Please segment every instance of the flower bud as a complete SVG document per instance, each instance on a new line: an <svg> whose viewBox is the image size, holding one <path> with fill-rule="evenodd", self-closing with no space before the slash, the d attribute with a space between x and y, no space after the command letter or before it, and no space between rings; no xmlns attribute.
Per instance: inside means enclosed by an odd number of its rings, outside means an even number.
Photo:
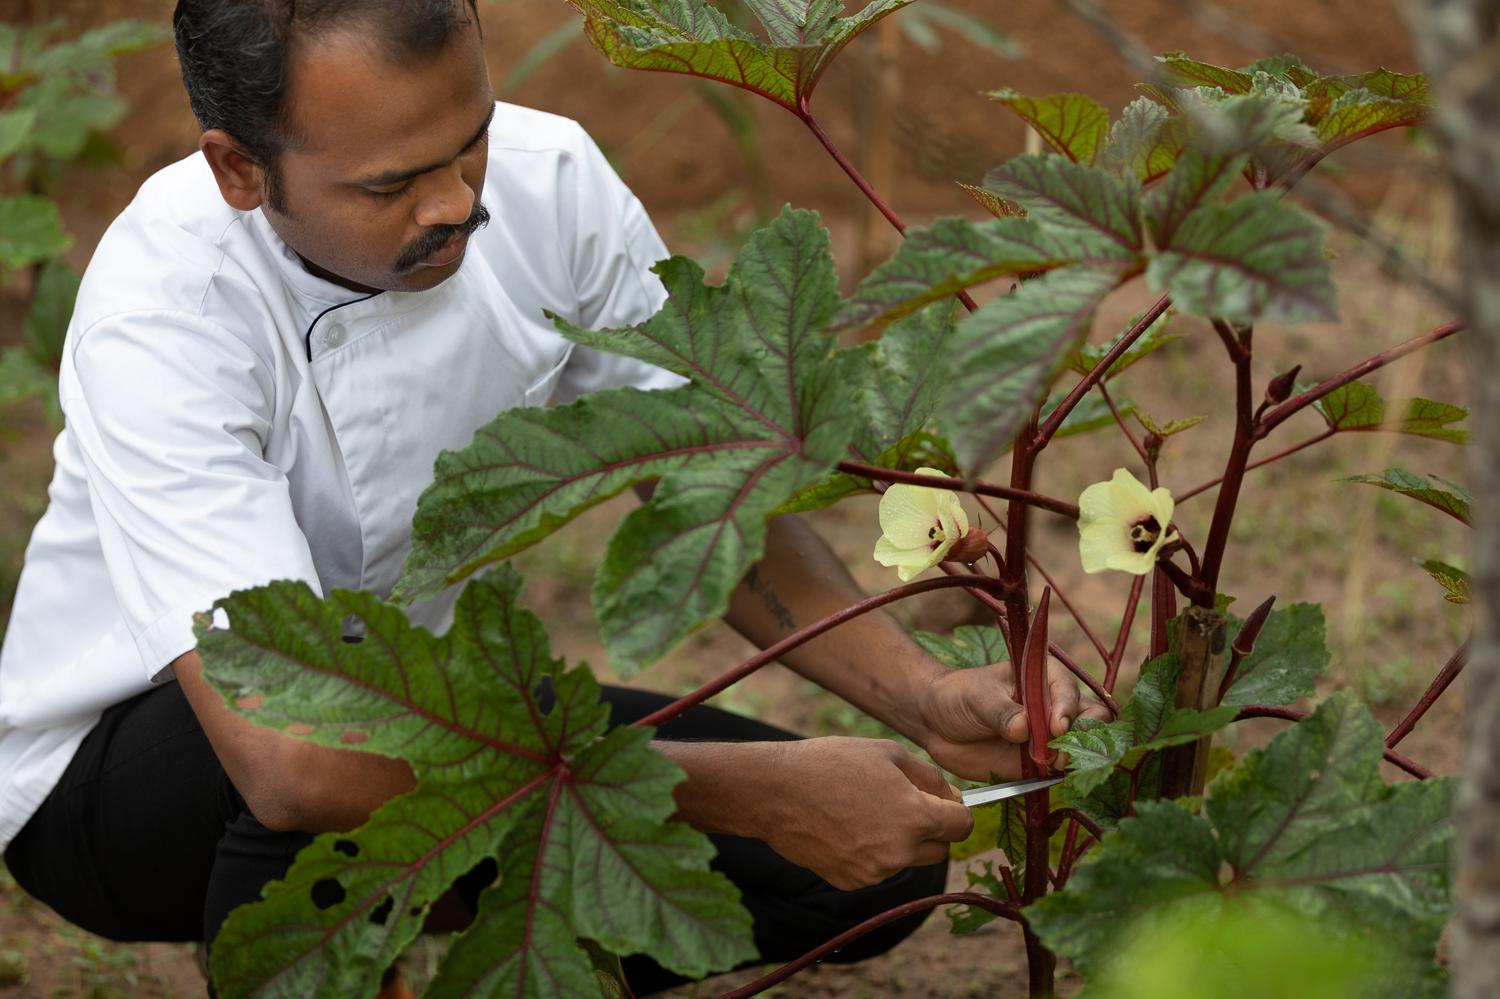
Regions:
<svg viewBox="0 0 1500 999"><path fill-rule="evenodd" d="M989 544L987 532L978 527L971 527L966 534L955 543L948 551L945 557L945 561L956 561L967 565L976 562L987 553Z"/></svg>
<svg viewBox="0 0 1500 999"><path fill-rule="evenodd" d="M1278 404L1289 398L1295 385L1296 378L1300 370L1300 364L1285 372L1275 377L1268 383L1266 391L1266 402L1273 404Z"/></svg>

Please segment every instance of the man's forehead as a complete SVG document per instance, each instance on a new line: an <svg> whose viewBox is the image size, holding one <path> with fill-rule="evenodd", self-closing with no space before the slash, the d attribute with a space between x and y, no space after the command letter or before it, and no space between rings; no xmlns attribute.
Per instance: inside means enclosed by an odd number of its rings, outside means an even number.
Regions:
<svg viewBox="0 0 1500 999"><path fill-rule="evenodd" d="M399 162L403 159L431 157L434 147L453 143L455 135L470 135L494 102L478 32L471 26L428 57L405 61L394 58L371 32L352 27L296 43L289 55L286 118L292 152L343 160Z"/></svg>

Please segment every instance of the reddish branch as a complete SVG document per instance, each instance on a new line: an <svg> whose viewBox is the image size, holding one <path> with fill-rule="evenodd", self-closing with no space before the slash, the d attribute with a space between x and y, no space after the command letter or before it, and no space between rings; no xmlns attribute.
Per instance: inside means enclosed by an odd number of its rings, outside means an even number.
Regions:
<svg viewBox="0 0 1500 999"><path fill-rule="evenodd" d="M1204 549L1201 581L1207 593L1207 606L1212 606L1230 530L1250 452L1256 440L1256 427L1252 419L1251 331L1247 328L1242 331L1231 330L1224 322L1214 320L1214 327L1224 341L1235 368L1236 413L1235 432ZM1196 602L1203 603L1201 596Z"/></svg>
<svg viewBox="0 0 1500 999"><path fill-rule="evenodd" d="M904 222L891 207L869 183L821 127L810 111L808 99L805 95L799 102L796 114L812 132L825 149L865 196L895 229L904 236L907 228ZM971 313L979 307L967 291L959 291L957 297Z"/></svg>
<svg viewBox="0 0 1500 999"><path fill-rule="evenodd" d="M1128 642L1130 634L1146 578L1145 576L1136 576L1133 581L1114 646L1107 661L1106 673L1103 686L1112 693Z"/></svg>
<svg viewBox="0 0 1500 999"><path fill-rule="evenodd" d="M1295 722L1301 722L1309 713L1288 708L1265 705L1250 705L1240 709L1236 716L1236 721L1254 718L1273 718ZM1420 779L1428 779L1435 776L1432 772L1409 758L1388 748L1384 753L1384 759L1388 762L1411 775Z"/></svg>
<svg viewBox="0 0 1500 999"><path fill-rule="evenodd" d="M1044 588L1027 635L1023 656L1024 665L1022 691L1022 700L1028 717L1029 737L1028 753L1032 761L1043 767L1050 767L1058 752L1048 746L1050 739L1050 714L1048 700L1047 653L1051 588Z"/></svg>
<svg viewBox="0 0 1500 999"><path fill-rule="evenodd" d="M1046 825L1046 831L1049 836L1055 834L1064 821L1072 820L1085 829L1097 839L1102 839L1104 834L1102 828L1087 814L1075 808L1069 807L1061 807L1051 812Z"/></svg>
<svg viewBox="0 0 1500 999"><path fill-rule="evenodd" d="M1023 918L1016 906L984 894L968 892L943 894L915 900L896 907L864 921L771 973L731 991L722 994L716 999L748 999L784 981L801 970L837 951L878 928L913 914L946 904L966 904L983 909L999 917L1023 923Z"/></svg>
<svg viewBox="0 0 1500 999"><path fill-rule="evenodd" d="M1330 428L1291 447L1248 464L1245 471L1250 471L1282 459L1334 436L1338 431ZM1174 497L1178 505L1220 484L1224 480L1222 476L1201 484Z"/></svg>
<svg viewBox="0 0 1500 999"><path fill-rule="evenodd" d="M1391 731L1384 742L1388 749L1392 749L1407 736L1419 721L1457 677L1467 663L1468 653L1468 646L1465 642L1453 654L1436 676L1420 700L1402 720Z"/></svg>
<svg viewBox="0 0 1500 999"><path fill-rule="evenodd" d="M1445 338L1463 329L1465 324L1460 321L1452 321L1373 356L1343 372L1290 399L1264 414L1255 430L1257 439L1262 438L1292 415L1341 387L1387 364L1416 350Z"/></svg>
<svg viewBox="0 0 1500 999"><path fill-rule="evenodd" d="M795 648L846 622L885 605L923 592L960 586L976 591L999 588L1002 584L998 581L982 575L966 574L958 577L926 579L907 584L865 599L851 606L800 629L707 684L633 723L637 726L659 725L679 716L690 708L719 693Z"/></svg>
<svg viewBox="0 0 1500 999"><path fill-rule="evenodd" d="M840 461L837 466L838 471L872 480L915 485L973 493L977 495L990 496L1040 508L1076 520L1080 514L1076 504L1023 489L980 481L970 482L954 477L929 475L891 469L850 461Z"/></svg>
<svg viewBox="0 0 1500 999"><path fill-rule="evenodd" d="M1136 324L1129 329L1090 372L1079 381L1037 431L1031 450L1039 450L1052 438L1068 415L1096 383L1102 381L1115 361L1131 347L1170 306L1171 299L1165 295L1152 305Z"/></svg>

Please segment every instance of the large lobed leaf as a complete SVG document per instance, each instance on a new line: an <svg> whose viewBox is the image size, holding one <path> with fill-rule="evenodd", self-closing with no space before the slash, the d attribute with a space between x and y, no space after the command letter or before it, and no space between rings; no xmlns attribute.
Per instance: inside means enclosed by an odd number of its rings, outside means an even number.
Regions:
<svg viewBox="0 0 1500 999"><path fill-rule="evenodd" d="M1313 404L1332 431L1341 432L1391 431L1459 444L1468 443L1469 431L1452 425L1467 418L1468 411L1458 406L1420 398L1408 400L1394 412L1389 411L1387 403L1372 385L1357 380L1332 391Z"/></svg>
<svg viewBox="0 0 1500 999"><path fill-rule="evenodd" d="M1298 603L1271 612L1256 639L1253 650L1240 664L1233 681L1221 702L1226 705L1241 706L1253 704L1285 705L1315 694L1315 682L1325 671L1332 657L1326 645L1324 615L1320 604ZM1229 637L1232 643L1244 622L1230 616Z"/></svg>
<svg viewBox="0 0 1500 999"><path fill-rule="evenodd" d="M1134 768L1151 751L1194 741L1231 723L1237 711L1231 707L1217 707L1201 710L1174 706L1179 665L1175 653L1166 653L1146 663L1129 700L1121 708L1120 714L1112 723L1083 719L1067 733L1051 741L1050 745L1067 753L1069 773L1061 789L1065 800L1087 806L1087 798L1119 768Z"/></svg>
<svg viewBox="0 0 1500 999"><path fill-rule="evenodd" d="M826 233L812 212L787 210L771 225L752 236L721 287L707 287L699 266L678 256L656 266L670 295L662 310L647 322L622 330L588 331L559 320L559 330L576 342L642 359L691 377L692 384L664 392L609 390L557 408L510 410L482 429L467 449L439 456L435 481L421 497L413 526L414 546L397 592L402 599L425 596L530 544L633 482L659 480L651 500L625 518L607 548L593 591L600 627L613 663L626 674L657 658L696 625L726 609L729 593L763 552L766 517L802 490L820 481L846 452L860 417L858 406L867 361L857 352L835 353L833 341L820 332L840 303Z"/></svg>
<svg viewBox="0 0 1500 999"><path fill-rule="evenodd" d="M1153 289L1168 291L1182 311L1244 323L1263 321L1289 323L1335 319L1337 315L1336 289L1323 248L1323 226L1307 213L1281 200L1279 192L1261 191L1225 204L1205 204L1184 217L1149 265L1146 273Z"/></svg>
<svg viewBox="0 0 1500 999"><path fill-rule="evenodd" d="M940 416L963 473L974 475L1010 447L1017 433L1041 403L1049 385L1087 333L1096 306L1122 280L1128 264L1092 266L1069 266L1022 284L1010 294L990 302L960 323L953 335L948 384L949 401Z"/></svg>
<svg viewBox="0 0 1500 999"><path fill-rule="evenodd" d="M1169 802L1144 802L1102 842L1092 862L1080 868L1062 892L1045 897L1027 909L1028 922L1049 947L1073 959L1083 974L1093 975L1109 967L1126 924L1146 928L1218 919L1227 906L1261 913L1290 912L1328 926L1330 931L1374 935L1417 976L1433 975L1433 949L1446 919L1453 779L1436 779L1388 786L1380 778L1383 730L1346 692L1331 697L1315 713L1213 781L1202 816Z"/></svg>
<svg viewBox="0 0 1500 999"><path fill-rule="evenodd" d="M25 266L59 255L71 245L71 239L63 230L56 205L47 198L33 195L0 197L0 270Z"/></svg>
<svg viewBox="0 0 1500 999"><path fill-rule="evenodd" d="M1092 262L1136 261L1143 248L1140 214L1140 183L1132 176L1119 177L1105 170L1092 168L1056 155L1030 154L1013 158L985 175L984 188L1023 207L1029 216L1050 233L1067 240L1074 259Z"/></svg>
<svg viewBox="0 0 1500 999"><path fill-rule="evenodd" d="M1010 89L991 92L988 96L1010 108L1033 128L1054 150L1076 162L1092 166L1103 148L1110 125L1108 112L1089 96L1074 93L1053 95L1039 98L1028 97Z"/></svg>
<svg viewBox="0 0 1500 999"><path fill-rule="evenodd" d="M486 995L567 999L590 993L594 977L580 937L621 953L645 953L691 977L752 958L748 919L730 882L706 868L713 849L703 835L667 819L675 808L670 789L683 775L672 763L649 749L649 729L606 729L608 713L591 674L551 658L541 622L518 605L520 578L504 567L470 584L458 603L453 628L440 638L410 625L399 609L366 594L338 590L322 601L303 583L278 582L220 600L232 631L199 626L199 648L209 680L246 718L325 746L355 749L407 760L417 787L379 807L366 824L349 833L324 834L302 851L284 878L265 887L264 901L234 910L214 944L212 972L221 996L373 995L383 971L420 930L430 905L458 878L487 858L499 857L503 881L485 894L473 926L460 939L429 994L462 994L482 980ZM349 617L364 624L364 641L351 645L341 640ZM545 713L536 701L540 685L549 685L555 700Z"/></svg>
<svg viewBox="0 0 1500 999"><path fill-rule="evenodd" d="M721 81L762 95L796 113L811 96L823 72L842 48L881 18L906 5L912 0L875 0L854 16L842 17L842 0L745 0L745 6L765 28L770 44L733 23L723 12L703 0L569 0L583 14L586 37L613 63L623 67L687 74Z"/></svg>
<svg viewBox="0 0 1500 999"><path fill-rule="evenodd" d="M1436 476L1424 477L1392 465L1379 475L1367 474L1345 477L1340 481L1368 484L1409 497L1443 512L1467 525L1472 525L1472 496L1465 487Z"/></svg>

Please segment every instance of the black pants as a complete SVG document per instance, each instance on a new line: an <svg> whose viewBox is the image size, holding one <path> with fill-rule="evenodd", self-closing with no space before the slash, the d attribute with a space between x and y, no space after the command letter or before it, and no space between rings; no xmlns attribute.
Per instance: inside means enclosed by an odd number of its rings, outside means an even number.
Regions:
<svg viewBox="0 0 1500 999"><path fill-rule="evenodd" d="M210 941L232 908L259 898L262 885L283 875L309 835L271 832L254 819L220 765L178 685L169 683L109 709L81 746L53 792L5 851L5 863L21 887L71 922L95 934L119 941ZM718 855L712 865L736 883L754 920L755 942L764 962L787 961L866 918L902 902L943 891L946 863L911 869L877 886L841 893L814 874L781 858L759 840L715 835ZM661 739L765 742L797 738L788 731L702 705L658 730ZM919 915L887 926L839 952L832 960L849 963L883 952L911 933L924 919ZM664 696L644 691L605 687L612 724L627 724L668 702ZM625 959L626 974L637 994L648 995L684 981L641 956ZM471 904L494 873L477 869L458 886Z"/></svg>

